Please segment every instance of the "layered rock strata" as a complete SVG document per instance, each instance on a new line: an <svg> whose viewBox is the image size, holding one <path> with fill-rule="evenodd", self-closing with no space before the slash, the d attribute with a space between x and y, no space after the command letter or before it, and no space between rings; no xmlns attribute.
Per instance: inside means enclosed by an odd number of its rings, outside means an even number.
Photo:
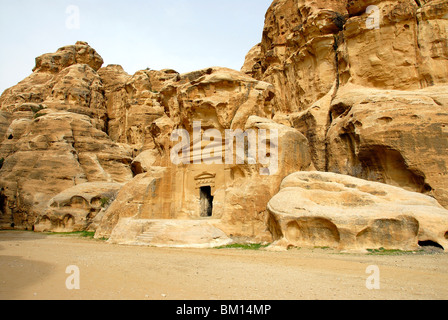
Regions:
<svg viewBox="0 0 448 320"><path fill-rule="evenodd" d="M448 3L442 0L424 1L323 1L282 0L273 2L267 13L262 42L253 48L247 57L242 71L256 78L273 84L276 95L273 101L277 120L290 125L302 132L309 140L314 165L317 170L348 174L361 178L387 183L434 196L443 206L448 207L446 174L447 168L445 153L448 140L446 129L448 54Z"/></svg>
<svg viewBox="0 0 448 320"><path fill-rule="evenodd" d="M412 250L429 241L447 249L448 213L447 168L448 133L446 129L448 101L447 1L342 1L281 0L273 2L267 13L262 41L249 52L241 72L218 66L181 74L173 70L141 70L130 76L119 64L102 67L103 59L87 43L81 42L38 57L32 74L15 86L6 90L0 98L0 228L33 229L37 231L95 231L97 238L109 238L111 243L187 247L207 247L227 244L233 241L272 242L282 246L327 246L345 250L385 247Z"/></svg>

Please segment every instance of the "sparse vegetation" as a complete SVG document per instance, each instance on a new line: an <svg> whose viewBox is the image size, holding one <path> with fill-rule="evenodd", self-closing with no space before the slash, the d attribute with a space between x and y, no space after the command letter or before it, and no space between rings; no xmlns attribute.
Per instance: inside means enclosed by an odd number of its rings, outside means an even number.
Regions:
<svg viewBox="0 0 448 320"><path fill-rule="evenodd" d="M47 107L41 104L39 104L38 107L32 106L31 105L31 109L34 114L33 118L36 119L45 115L46 114L40 114L39 112L43 110L47 109Z"/></svg>
<svg viewBox="0 0 448 320"><path fill-rule="evenodd" d="M35 114L44 109L46 109L46 107L40 104L39 103L38 107L32 106L31 109L33 112Z"/></svg>
<svg viewBox="0 0 448 320"><path fill-rule="evenodd" d="M101 207L104 209L106 209L116 200L118 193L119 192L110 192L103 194L101 199L100 200Z"/></svg>
<svg viewBox="0 0 448 320"><path fill-rule="evenodd" d="M417 251L407 251L396 249L390 249L381 248L377 249L367 249L368 253L368 255L399 255L410 254L414 254L418 252L421 252L421 250Z"/></svg>
<svg viewBox="0 0 448 320"><path fill-rule="evenodd" d="M99 238L95 239L94 236L95 236L95 232L87 231L79 231L75 232L48 232L44 233L44 234L52 236L52 235L56 235L66 237L75 237L93 240L102 241L106 241L109 239L107 238Z"/></svg>
<svg viewBox="0 0 448 320"><path fill-rule="evenodd" d="M51 232L46 234L50 235L54 235L71 236L75 236L79 237L84 238L94 239L95 232L85 231L80 231L76 232Z"/></svg>
<svg viewBox="0 0 448 320"><path fill-rule="evenodd" d="M269 244L256 244L249 243L245 244L232 244L224 246L218 247L215 249L232 249L251 250L259 250L265 248L269 246Z"/></svg>
<svg viewBox="0 0 448 320"><path fill-rule="evenodd" d="M100 200L101 203L101 207L104 208L108 207L111 201L111 199L105 197Z"/></svg>

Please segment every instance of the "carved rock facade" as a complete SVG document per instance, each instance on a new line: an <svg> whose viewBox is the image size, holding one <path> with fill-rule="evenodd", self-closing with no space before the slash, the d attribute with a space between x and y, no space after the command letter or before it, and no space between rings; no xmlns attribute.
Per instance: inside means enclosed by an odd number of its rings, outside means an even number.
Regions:
<svg viewBox="0 0 448 320"><path fill-rule="evenodd" d="M448 53L447 49L448 5L446 0L418 1L338 1L280 0L273 2L267 13L262 42L251 50L241 71L215 67L182 74L172 70L142 70L130 76L118 64L102 67L103 59L87 43L81 42L38 57L32 74L0 96L0 228L33 229L37 231L71 231L94 230L98 238L108 237L110 242L141 245L210 247L238 241L273 242L281 246L328 246L340 249L392 248L415 249L421 242L434 241L448 251L447 232L448 203L447 164Z"/></svg>

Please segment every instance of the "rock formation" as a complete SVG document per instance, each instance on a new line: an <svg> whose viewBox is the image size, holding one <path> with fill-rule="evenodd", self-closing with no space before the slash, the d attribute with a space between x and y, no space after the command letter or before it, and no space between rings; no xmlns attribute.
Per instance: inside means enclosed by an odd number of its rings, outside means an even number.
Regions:
<svg viewBox="0 0 448 320"><path fill-rule="evenodd" d="M446 0L418 1L353 1L279 0L273 2L267 13L262 39L247 55L242 71L213 67L182 74L172 70L141 70L130 76L120 65L102 66L104 60L87 43L81 42L38 57L32 74L15 86L6 90L0 98L0 228L33 229L37 231L95 231L98 238L107 238L113 243L144 245L209 247L239 241L275 243L280 246L326 246L342 249L391 248L414 249L424 241L433 241L448 250L448 190L447 177L448 123L448 48L447 44L448 4Z"/></svg>
<svg viewBox="0 0 448 320"><path fill-rule="evenodd" d="M448 139L446 128L448 57L448 3L444 0L420 1L323 1L282 0L273 2L267 13L262 42L251 50L242 71L256 78L274 84L276 96L273 100L278 121L289 121L291 126L302 132L309 140L314 166L319 170L346 174L365 179L387 183L434 196L443 206L448 207L446 154Z"/></svg>
<svg viewBox="0 0 448 320"><path fill-rule="evenodd" d="M5 134L1 137L0 156L4 160L0 177L2 217L2 228L14 227L32 229L36 223L45 213L50 200L60 193L77 185L89 182L111 182L122 183L131 180L133 176L130 166L132 159L132 151L129 146L116 143L107 135L107 119L103 83L97 72L102 63L101 57L84 42L79 42L75 45L61 48L54 54L46 54L37 58L33 74L15 86L5 91L0 99L0 111L2 115Z"/></svg>
<svg viewBox="0 0 448 320"><path fill-rule="evenodd" d="M143 220L150 224L150 220L186 220L185 224L190 225L189 220L198 220L209 217L215 219L214 225L233 237L258 241L269 241L272 237L267 230L265 221L267 217L266 205L270 198L278 191L278 186L285 175L301 170L308 170L312 165L306 138L298 131L257 115L267 117L271 115L270 102L273 96L269 84L254 80L236 71L223 68L211 68L180 76L167 82L161 90L161 102L167 111L163 117L153 122L149 129L153 144L146 144L145 148L153 147L142 152L133 162L133 167L138 176L123 187L116 200L106 212L102 223L97 231L97 237L112 237L112 241L116 241L116 236L123 233L119 228L126 228L126 234L136 234L136 230L141 232ZM239 163L234 158L231 162L226 161L225 143L226 130L251 130L256 132L260 129L268 131L277 130L279 143L266 148L277 148L278 164L275 174L263 178L260 174L261 169L260 165L250 164L247 158ZM176 165L171 162L171 151L178 141L171 141L170 136L175 128L185 128L192 139L188 143L189 157L187 163ZM203 136L194 141L193 122L200 122L202 130L217 130L223 140L206 141ZM219 159L205 152L207 147L215 144L220 152ZM200 201L209 201L213 208L209 213L204 211ZM202 199L201 192L208 187L208 199ZM120 220L127 219L125 224L119 224ZM200 164L193 163L199 157ZM212 161L206 165L201 161Z"/></svg>
<svg viewBox="0 0 448 320"><path fill-rule="evenodd" d="M38 232L44 232L48 231L57 232L63 232L69 230L80 230L95 231L102 219L101 212L105 210L115 199L119 190L124 186L118 183L96 182L88 182L90 183L79 184L71 188L65 190L51 199L44 214L40 216L35 223L34 230Z"/></svg>
<svg viewBox="0 0 448 320"><path fill-rule="evenodd" d="M277 241L276 245L307 247L332 247L340 250L374 248L417 250L420 243L430 241L437 243L446 248L448 244L448 212L434 199L425 195L410 192L400 188L333 173L313 172L297 172L284 179L280 192L268 203L268 209L271 215L271 229Z"/></svg>

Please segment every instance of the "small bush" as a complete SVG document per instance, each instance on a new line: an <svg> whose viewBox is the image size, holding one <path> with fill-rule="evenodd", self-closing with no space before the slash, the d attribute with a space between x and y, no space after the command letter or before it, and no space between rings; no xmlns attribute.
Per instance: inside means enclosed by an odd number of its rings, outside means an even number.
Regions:
<svg viewBox="0 0 448 320"><path fill-rule="evenodd" d="M106 208L110 203L110 199L108 198L103 198L99 201L101 202L101 206L102 208Z"/></svg>
<svg viewBox="0 0 448 320"><path fill-rule="evenodd" d="M40 117L44 116L45 114L36 113L35 115L34 113L34 119L38 119Z"/></svg>
<svg viewBox="0 0 448 320"><path fill-rule="evenodd" d="M46 107L40 104L39 103L38 107L36 107L32 106L31 109L34 114L35 114L44 109L46 109Z"/></svg>

